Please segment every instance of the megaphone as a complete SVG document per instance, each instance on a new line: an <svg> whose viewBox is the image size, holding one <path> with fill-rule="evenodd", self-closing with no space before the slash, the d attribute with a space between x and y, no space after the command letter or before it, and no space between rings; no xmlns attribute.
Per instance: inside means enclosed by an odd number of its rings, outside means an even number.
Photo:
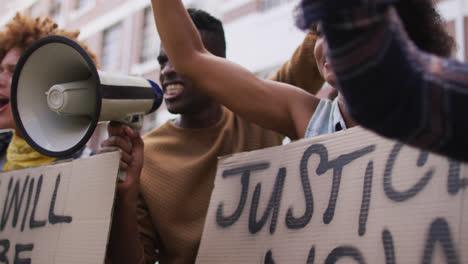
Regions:
<svg viewBox="0 0 468 264"><path fill-rule="evenodd" d="M123 122L129 124L138 123L141 116L155 111L162 103L163 93L157 84L144 78L109 73L98 71L89 54L77 43L69 38L54 35L41 38L28 47L21 56L18 62L12 79L11 92L11 104L13 116L18 130L29 145L42 154L53 157L62 157L71 155L82 148L93 134L98 122L111 120Z"/></svg>

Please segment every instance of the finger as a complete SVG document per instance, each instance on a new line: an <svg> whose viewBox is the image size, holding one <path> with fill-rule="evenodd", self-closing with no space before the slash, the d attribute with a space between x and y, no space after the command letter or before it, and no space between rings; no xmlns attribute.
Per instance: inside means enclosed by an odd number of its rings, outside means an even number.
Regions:
<svg viewBox="0 0 468 264"><path fill-rule="evenodd" d="M125 132L125 136L129 138L129 139L133 137L137 136L136 131L130 127L128 126L126 126L123 128Z"/></svg>
<svg viewBox="0 0 468 264"><path fill-rule="evenodd" d="M117 151L120 152L121 156L121 161L126 162L124 163L129 164L133 161L133 157L128 153L121 151L119 148L115 147L106 147L98 150L98 154L113 152Z"/></svg>
<svg viewBox="0 0 468 264"><path fill-rule="evenodd" d="M129 167L128 164L122 161L120 161L119 165L119 169L122 170L126 171L128 168Z"/></svg>
<svg viewBox="0 0 468 264"><path fill-rule="evenodd" d="M132 146L132 154L135 155L143 155L144 142L143 141L139 133L135 130L131 129L128 127L126 128L126 132L130 139Z"/></svg>
<svg viewBox="0 0 468 264"><path fill-rule="evenodd" d="M121 150L120 154L121 152L121 161L123 161L128 164L131 164L133 160L132 154L131 156L129 153L123 152Z"/></svg>
<svg viewBox="0 0 468 264"><path fill-rule="evenodd" d="M110 152L119 151L119 148L115 147L101 147L97 152L97 154L107 153Z"/></svg>
<svg viewBox="0 0 468 264"><path fill-rule="evenodd" d="M126 127L124 128L127 136L130 140L132 144L132 146L143 147L143 142L141 137L138 131L129 127Z"/></svg>
<svg viewBox="0 0 468 264"><path fill-rule="evenodd" d="M125 125L124 125L121 123L113 121L111 121L108 125L108 132L109 136L121 136L125 135L125 130L124 132Z"/></svg>
<svg viewBox="0 0 468 264"><path fill-rule="evenodd" d="M121 149L121 150L130 154L132 151L132 145L131 141L126 141L123 137L117 136L112 136L102 142L101 147L117 147Z"/></svg>

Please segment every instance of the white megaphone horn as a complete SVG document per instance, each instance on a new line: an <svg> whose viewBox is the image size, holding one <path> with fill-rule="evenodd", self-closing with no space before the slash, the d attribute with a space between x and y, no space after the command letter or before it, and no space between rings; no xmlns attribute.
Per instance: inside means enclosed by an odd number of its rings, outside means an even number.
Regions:
<svg viewBox="0 0 468 264"><path fill-rule="evenodd" d="M157 84L144 78L108 73L99 71L86 51L77 42L62 36L47 36L35 42L25 50L18 62L13 76L11 88L11 103L12 111L18 130L29 145L42 154L53 157L62 157L71 155L83 147L92 135L98 122L112 120L131 124L137 122L142 115L155 111L162 103L163 93Z"/></svg>

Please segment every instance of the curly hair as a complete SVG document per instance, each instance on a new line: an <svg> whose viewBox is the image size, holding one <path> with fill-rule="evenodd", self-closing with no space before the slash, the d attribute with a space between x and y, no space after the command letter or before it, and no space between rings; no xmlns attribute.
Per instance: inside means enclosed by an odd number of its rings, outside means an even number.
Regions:
<svg viewBox="0 0 468 264"><path fill-rule="evenodd" d="M87 52L96 65L98 66L96 55L90 51L86 44L78 40L79 31L71 31L63 29L59 29L57 24L53 22L51 18L47 17L43 18L40 17L34 18L17 13L13 19L6 25L4 30L0 32L0 56L1 60L12 48L19 48L24 51L29 45L43 37L50 35L59 35L67 37L79 43Z"/></svg>
<svg viewBox="0 0 468 264"><path fill-rule="evenodd" d="M418 48L426 52L440 56L449 57L451 54L455 45L455 41L447 32L444 27L444 22L440 15L436 10L431 0L401 0L394 4L397 12L406 30L409 37L415 44ZM312 34L317 35L317 24L313 24L309 28Z"/></svg>
<svg viewBox="0 0 468 264"><path fill-rule="evenodd" d="M409 36L418 47L423 51L441 56L449 57L450 56L455 45L455 41L446 31L444 27L444 22L440 15L436 10L432 1L430 0L405 0L403 1L398 1L395 5L395 7Z"/></svg>

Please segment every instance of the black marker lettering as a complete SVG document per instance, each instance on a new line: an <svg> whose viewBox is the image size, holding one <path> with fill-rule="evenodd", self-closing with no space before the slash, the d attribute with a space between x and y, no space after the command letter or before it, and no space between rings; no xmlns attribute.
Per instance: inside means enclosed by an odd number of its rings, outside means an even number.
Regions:
<svg viewBox="0 0 468 264"><path fill-rule="evenodd" d="M296 218L293 214L293 207L288 208L286 219L286 226L290 229L300 229L306 226L310 221L312 217L314 204L313 200L313 196L309 180L308 167L308 162L310 157L314 154L318 154L320 157L320 161L319 166L317 170L322 166L328 162L328 151L324 145L319 144L315 144L306 149L301 159L300 168L300 174L303 190L305 201L305 210L304 215Z"/></svg>
<svg viewBox="0 0 468 264"><path fill-rule="evenodd" d="M28 214L30 204L33 191L35 179L33 178L32 177L30 183L29 187L28 196L26 204L26 208L25 209L23 218L21 226L21 232L25 231L24 230L25 225L27 216Z"/></svg>
<svg viewBox="0 0 468 264"><path fill-rule="evenodd" d="M3 211L1 222L0 230L3 231L8 221L11 210L14 202L13 214L12 227L15 228L18 220L25 191L29 180L29 176L27 176L24 183L23 188L21 195L19 194L20 190L20 179L17 180L13 189L13 192L10 198L10 193L13 182L13 176L9 182L7 196L6 195ZM8 208L7 206L8 200L10 202Z"/></svg>
<svg viewBox="0 0 468 264"><path fill-rule="evenodd" d="M350 163L355 160L375 150L375 145L372 145L359 150L348 154L344 154L340 156L335 160L329 162L329 168L333 170L333 180L331 194L329 200L329 204L323 216L323 220L325 224L329 224L332 220L334 216L340 185L343 168ZM317 174L320 175L320 173Z"/></svg>
<svg viewBox="0 0 468 264"><path fill-rule="evenodd" d="M20 212L24 196L26 189L28 185L29 180L29 176L27 176L23 185L23 188L21 194L20 200L18 202L18 199L15 199L16 202L15 203L13 219L12 226L14 228L16 227ZM17 181L15 185L15 191L18 187L19 189L19 181Z"/></svg>
<svg viewBox="0 0 468 264"><path fill-rule="evenodd" d="M460 162L458 162L454 160L449 160L448 184L447 189L448 187L448 193L451 195L457 195L458 193L461 189L465 189L468 185L468 178L460 178L460 170L461 166Z"/></svg>
<svg viewBox="0 0 468 264"><path fill-rule="evenodd" d="M382 238L384 249L386 262L384 263L389 264L395 264L395 256L393 239L391 234L390 231L389 231L385 229L382 233Z"/></svg>
<svg viewBox="0 0 468 264"><path fill-rule="evenodd" d="M446 264L459 264L460 262L458 255L455 248L449 226L445 219L437 218L431 225L427 241L424 249L423 264L428 264L432 263L432 257L434 250L435 245L438 240L441 244L446 258Z"/></svg>
<svg viewBox="0 0 468 264"><path fill-rule="evenodd" d="M310 264L314 264L315 256L315 247L312 247L309 252L307 260L307 262L305 263Z"/></svg>
<svg viewBox="0 0 468 264"><path fill-rule="evenodd" d="M254 194L252 198L252 204L250 209L249 220L249 233L254 234L261 230L265 224L269 216L272 212L272 217L270 227L270 233L272 234L275 232L279 211L283 188L286 175L286 168L280 168L278 172L277 178L268 204L266 209L259 222L256 221L257 210L258 208L261 191L261 183L258 183L255 188Z"/></svg>
<svg viewBox="0 0 468 264"><path fill-rule="evenodd" d="M421 152L419 158L418 156L417 166L419 167L423 167L426 163L428 159L429 153L430 152L422 151Z"/></svg>
<svg viewBox="0 0 468 264"><path fill-rule="evenodd" d="M289 229L300 229L306 226L310 222L313 212L313 198L309 180L308 169L308 161L313 154L316 154L320 156L320 162L316 170L317 175L322 175L330 169L333 169L333 180L329 204L324 214L323 219L324 223L329 224L333 218L337 200L343 167L355 160L375 150L375 145L369 146L357 151L339 156L336 160L328 161L328 150L323 144L314 144L307 149L304 153L301 160L300 167L301 180L306 204L306 209L303 216L297 218L293 216L293 208L291 207L288 209L286 217L286 224Z"/></svg>
<svg viewBox="0 0 468 264"><path fill-rule="evenodd" d="M216 222L218 226L225 228L230 226L234 224L240 217L245 206L245 203L247 199L248 190L250 178L251 171L263 170L270 167L270 163L259 163L255 164L241 167L224 171L223 174L223 178L225 178L236 175L242 174L241 179L241 184L242 186L239 203L235 211L232 215L225 217L223 214L224 202L221 202L218 206L216 214Z"/></svg>
<svg viewBox="0 0 468 264"><path fill-rule="evenodd" d="M46 225L46 221L45 220L41 220L39 221L35 220L35 216L36 210L40 195L42 184L43 179L43 175L41 175L38 180L34 202L33 208L31 213L29 225L30 227L30 229L42 227Z"/></svg>
<svg viewBox="0 0 468 264"><path fill-rule="evenodd" d="M366 225L368 217L370 206L372 188L373 168L373 163L374 162L370 161L366 169L364 181L363 192L362 201L359 219L359 227L358 232L359 236L363 236L365 234L366 230Z"/></svg>
<svg viewBox="0 0 468 264"><path fill-rule="evenodd" d="M435 171L434 167L430 169L419 182L407 191L403 192L399 192L393 188L391 179L393 167L395 164L396 159L400 151L404 145L401 143L396 143L387 161L384 174L384 179L383 183L386 196L391 200L398 202L402 202L410 199L414 197L428 184L432 177ZM420 167L424 165L427 158L425 160L424 158L427 152L421 152L417 165Z"/></svg>
<svg viewBox="0 0 468 264"><path fill-rule="evenodd" d="M356 262L360 264L364 264L366 263L362 255L358 249L351 247L339 247L337 248L336 248L330 253L325 261L325 264L333 264L337 262L340 258L349 257L353 258Z"/></svg>
<svg viewBox="0 0 468 264"><path fill-rule="evenodd" d="M6 195L4 203L2 216L0 226L0 231L3 231L9 217L9 213L11 208L11 202L10 205L10 209L8 209L8 211L7 215L5 215L7 208L8 203L11 189L13 181L13 177L11 177L9 181L7 195Z"/></svg>
<svg viewBox="0 0 468 264"><path fill-rule="evenodd" d="M8 252L10 247L10 241L7 239L3 239L5 240L0 240L0 246L2 247L2 251L0 253L0 262L8 264L9 263L7 255Z"/></svg>
<svg viewBox="0 0 468 264"><path fill-rule="evenodd" d="M264 264L275 264L275 262L273 258L272 251L270 250L269 249L265 256L264 260ZM314 264L315 256L315 247L312 247L309 251L309 253L307 259L306 264Z"/></svg>
<svg viewBox="0 0 468 264"><path fill-rule="evenodd" d="M264 259L264 263L267 264L275 264L275 262L272 256L272 252L270 249L266 254Z"/></svg>
<svg viewBox="0 0 468 264"><path fill-rule="evenodd" d="M56 215L54 212L57 194L60 183L61 175L59 174L56 179L56 182L53 194L50 205L49 212L49 222L52 224L64 223L68 223L72 222L72 217L70 216L64 216Z"/></svg>
<svg viewBox="0 0 468 264"><path fill-rule="evenodd" d="M34 246L33 244L17 244L15 247L15 253L14 264L29 264L31 263L31 259L29 258L20 258L19 254L22 252L27 251L32 251Z"/></svg>

